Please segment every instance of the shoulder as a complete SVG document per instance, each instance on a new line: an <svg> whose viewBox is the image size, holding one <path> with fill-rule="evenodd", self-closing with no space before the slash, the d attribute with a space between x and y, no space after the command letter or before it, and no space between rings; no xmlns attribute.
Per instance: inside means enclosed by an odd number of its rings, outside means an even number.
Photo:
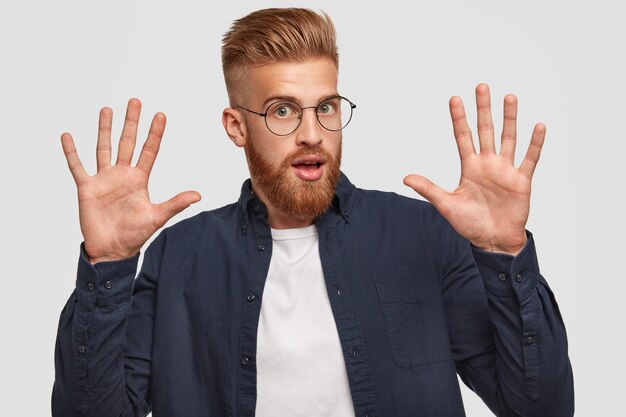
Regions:
<svg viewBox="0 0 626 417"><path fill-rule="evenodd" d="M208 234L214 236L217 234L223 233L227 230L232 230L239 223L238 214L238 203L233 203L228 205L208 211L201 212L191 217L182 220L164 229L161 233L164 239L168 240L185 241L193 241L202 238Z"/></svg>
<svg viewBox="0 0 626 417"><path fill-rule="evenodd" d="M431 203L420 199L404 196L391 192L355 188L351 206L350 224L355 226L354 231L358 230L370 236L393 236L395 244L411 246L416 242L421 245L425 242L432 246L443 248L453 232L452 228L445 218L441 215Z"/></svg>
<svg viewBox="0 0 626 417"><path fill-rule="evenodd" d="M427 201L405 196L392 192L355 188L355 194L354 205L356 210L365 212L369 215L374 215L378 213L387 216L403 216L405 215L424 220L440 222L445 220L434 207L432 204Z"/></svg>

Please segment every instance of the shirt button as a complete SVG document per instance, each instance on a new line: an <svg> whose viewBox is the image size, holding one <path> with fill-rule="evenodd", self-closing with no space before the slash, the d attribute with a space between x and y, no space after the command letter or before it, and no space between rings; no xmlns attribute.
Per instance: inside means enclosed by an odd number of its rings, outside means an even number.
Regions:
<svg viewBox="0 0 626 417"><path fill-rule="evenodd" d="M78 348L78 352L81 354L84 354L86 351L86 346L82 345L81 344Z"/></svg>
<svg viewBox="0 0 626 417"><path fill-rule="evenodd" d="M526 343L526 344L530 345L534 343L535 342L535 338L531 336L530 336L525 339Z"/></svg>
<svg viewBox="0 0 626 417"><path fill-rule="evenodd" d="M499 280L504 282L505 280L506 282L507 277L505 273L500 273L498 276Z"/></svg>
<svg viewBox="0 0 626 417"><path fill-rule="evenodd" d="M353 358L356 358L359 354L360 353L358 349L359 348L354 348L351 350L351 354Z"/></svg>
<svg viewBox="0 0 626 417"><path fill-rule="evenodd" d="M90 282L87 285L88 290L90 291L94 291L95 287L94 283Z"/></svg>
<svg viewBox="0 0 626 417"><path fill-rule="evenodd" d="M260 243L260 244L257 245L257 250L259 251L263 251L265 250L265 246L264 245Z"/></svg>
<svg viewBox="0 0 626 417"><path fill-rule="evenodd" d="M348 211L344 211L344 217L349 217L350 216Z"/></svg>
<svg viewBox="0 0 626 417"><path fill-rule="evenodd" d="M255 213L259 213L260 211L260 206L257 204L253 206L255 207L253 208Z"/></svg>
<svg viewBox="0 0 626 417"><path fill-rule="evenodd" d="M248 302L251 302L255 300L255 294L253 293L249 293L246 298Z"/></svg>
<svg viewBox="0 0 626 417"><path fill-rule="evenodd" d="M243 235L245 234L247 229L247 225L243 224L245 225L242 225L240 231L241 229L241 234Z"/></svg>
<svg viewBox="0 0 626 417"><path fill-rule="evenodd" d="M250 362L250 358L246 356L243 356L241 360L241 364L244 366L250 365L249 364Z"/></svg>
<svg viewBox="0 0 626 417"><path fill-rule="evenodd" d="M111 289L112 287L112 282L110 281L106 281L105 284L105 288L107 289Z"/></svg>
<svg viewBox="0 0 626 417"><path fill-rule="evenodd" d="M516 277L516 281L519 283L523 282L524 281L524 277L520 274L519 273Z"/></svg>

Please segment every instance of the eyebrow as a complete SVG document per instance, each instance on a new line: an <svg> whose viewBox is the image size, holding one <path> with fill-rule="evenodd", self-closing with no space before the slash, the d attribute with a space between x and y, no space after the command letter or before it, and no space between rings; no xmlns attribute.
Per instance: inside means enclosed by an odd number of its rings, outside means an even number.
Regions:
<svg viewBox="0 0 626 417"><path fill-rule="evenodd" d="M298 104L302 107L303 106L302 101L298 98L294 96L286 95L272 95L266 99L263 103L263 107L267 108L271 103L276 101L285 100L294 102ZM317 104L318 104L330 98L339 97L339 93L335 93L322 96L317 100Z"/></svg>

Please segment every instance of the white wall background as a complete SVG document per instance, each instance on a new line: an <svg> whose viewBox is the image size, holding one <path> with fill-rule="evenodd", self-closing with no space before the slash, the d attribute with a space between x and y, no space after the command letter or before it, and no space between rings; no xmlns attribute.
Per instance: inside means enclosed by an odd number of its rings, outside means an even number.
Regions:
<svg viewBox="0 0 626 417"><path fill-rule="evenodd" d="M460 171L447 108L448 97L459 94L465 101L471 121L475 120L473 89L481 81L491 85L497 129L501 126L502 97L508 92L519 95L519 155L524 154L534 122L543 121L548 127L547 141L535 177L529 229L535 233L542 270L557 295L568 329L579 416L623 416L624 288L624 178L626 70L623 51L626 32L618 2L538 1L452 0L412 3L389 0L373 4L324 0L295 2L234 0L218 3L182 1L112 0L104 2L62 0L5 2L0 6L0 154L2 240L0 286L2 416L48 416L53 376L53 351L58 316L73 287L80 237L74 184L66 167L59 140L62 131L71 131L88 172L93 172L98 110L104 105L114 108L114 134L120 131L126 102L132 96L143 100L142 141L152 114L162 110L169 118L162 150L151 178L151 196L159 202L184 189L198 189L204 200L173 220L235 201L247 170L242 152L229 142L220 124L221 111L227 104L219 57L220 39L232 20L260 7L299 5L328 11L338 28L341 61L340 91L358 104L354 119L344 135L344 170L356 185L414 195L401 181L406 173L417 172L448 188L455 187ZM486 416L490 413L471 392L464 390L468 416Z"/></svg>

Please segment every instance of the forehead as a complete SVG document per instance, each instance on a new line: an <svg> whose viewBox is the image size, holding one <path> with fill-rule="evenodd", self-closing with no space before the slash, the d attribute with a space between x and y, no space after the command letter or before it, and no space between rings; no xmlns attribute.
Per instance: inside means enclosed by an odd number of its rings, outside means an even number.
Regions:
<svg viewBox="0 0 626 417"><path fill-rule="evenodd" d="M316 104L321 98L337 94L337 86L338 72L336 66L330 59L321 58L297 62L281 62L248 69L246 74L247 82L248 100L250 105L264 105L273 98L280 97L296 97L301 105L307 105Z"/></svg>

